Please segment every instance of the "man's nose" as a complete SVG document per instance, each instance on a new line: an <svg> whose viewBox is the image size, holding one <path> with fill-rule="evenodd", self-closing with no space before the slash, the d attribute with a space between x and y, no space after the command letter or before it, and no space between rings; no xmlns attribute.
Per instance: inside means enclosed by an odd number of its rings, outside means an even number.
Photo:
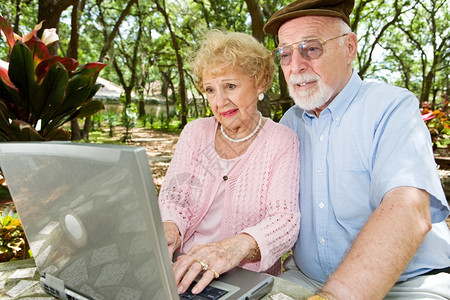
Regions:
<svg viewBox="0 0 450 300"><path fill-rule="evenodd" d="M290 64L291 72L294 73L301 73L305 71L308 67L309 60L305 59L300 53L300 50L296 47L293 52L292 57L292 59Z"/></svg>

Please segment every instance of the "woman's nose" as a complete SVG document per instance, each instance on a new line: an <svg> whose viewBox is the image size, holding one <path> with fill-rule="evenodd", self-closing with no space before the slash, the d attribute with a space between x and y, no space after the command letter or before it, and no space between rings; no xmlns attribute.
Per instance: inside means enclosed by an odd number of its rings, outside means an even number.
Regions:
<svg viewBox="0 0 450 300"><path fill-rule="evenodd" d="M216 94L216 100L217 106L221 107L226 105L229 101L229 96L227 91L223 89L218 89L217 93Z"/></svg>

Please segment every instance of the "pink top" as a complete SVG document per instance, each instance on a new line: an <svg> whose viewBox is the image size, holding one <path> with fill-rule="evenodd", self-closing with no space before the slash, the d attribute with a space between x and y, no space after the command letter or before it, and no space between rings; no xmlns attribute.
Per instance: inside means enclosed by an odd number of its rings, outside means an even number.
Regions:
<svg viewBox="0 0 450 300"><path fill-rule="evenodd" d="M199 225L193 235L185 242L181 251L185 253L195 245L212 243L221 239L221 225L223 206L225 195L225 191L226 185L224 180L219 186L217 193L203 220ZM232 167L236 164L239 159L239 157L232 159L225 159L218 157L221 170L222 177L228 174Z"/></svg>
<svg viewBox="0 0 450 300"><path fill-rule="evenodd" d="M214 117L198 119L187 124L180 136L173 158L163 182L159 197L159 202L162 220L175 222L180 230L183 250L185 244L196 232L215 199L220 186L224 185L224 192L220 239L231 237L241 233L247 233L255 239L260 249L261 259L255 262L243 261L240 265L245 268L277 275L281 272L281 256L292 247L298 236L300 215L298 205L299 179L299 144L297 136L291 129L268 119L246 152L229 172L227 180L224 180L219 161L214 145L217 122Z"/></svg>

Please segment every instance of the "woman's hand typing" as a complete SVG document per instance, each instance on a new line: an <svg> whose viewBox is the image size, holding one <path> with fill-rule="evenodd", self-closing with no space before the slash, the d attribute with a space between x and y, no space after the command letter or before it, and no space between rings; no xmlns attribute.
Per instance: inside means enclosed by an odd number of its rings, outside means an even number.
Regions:
<svg viewBox="0 0 450 300"><path fill-rule="evenodd" d="M173 264L173 268L179 294L184 293L191 284L202 271L203 273L201 278L191 291L195 294L200 293L214 278L218 278L220 274L224 273L239 265L242 260L251 258L254 259L258 246L256 242L250 235L244 234L240 234L230 238L208 244L194 246L184 255L178 257L177 261Z"/></svg>

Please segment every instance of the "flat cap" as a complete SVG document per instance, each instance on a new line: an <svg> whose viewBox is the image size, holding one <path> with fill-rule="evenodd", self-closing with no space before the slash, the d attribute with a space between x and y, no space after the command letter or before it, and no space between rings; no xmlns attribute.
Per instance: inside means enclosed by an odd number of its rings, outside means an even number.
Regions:
<svg viewBox="0 0 450 300"><path fill-rule="evenodd" d="M354 6L354 0L298 0L275 12L265 25L263 29L267 33L277 35L279 27L285 22L291 19L303 16L308 16L313 15L338 17L342 18L346 23L350 25L350 18L349 18Z"/></svg>

